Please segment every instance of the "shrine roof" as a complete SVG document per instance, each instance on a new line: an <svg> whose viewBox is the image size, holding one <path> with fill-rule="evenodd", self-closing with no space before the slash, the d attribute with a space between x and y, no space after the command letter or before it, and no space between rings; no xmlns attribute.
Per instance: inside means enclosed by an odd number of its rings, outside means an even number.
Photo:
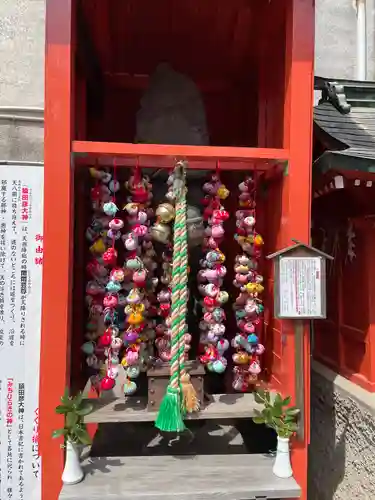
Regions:
<svg viewBox="0 0 375 500"><path fill-rule="evenodd" d="M266 259L272 260L278 257L284 256L291 253L293 254L296 250L300 249L304 249L313 256L313 255L323 257L329 260L335 259L330 255L312 246L295 239L292 239L293 245L282 249L271 254L266 256Z"/></svg>
<svg viewBox="0 0 375 500"><path fill-rule="evenodd" d="M350 80L334 80L315 77L315 90L321 91L321 96L318 105L314 107L314 134L324 145L326 150L314 163L314 168L324 172L332 169L337 170L346 170L367 172L373 174L375 170L375 82L365 82Z"/></svg>

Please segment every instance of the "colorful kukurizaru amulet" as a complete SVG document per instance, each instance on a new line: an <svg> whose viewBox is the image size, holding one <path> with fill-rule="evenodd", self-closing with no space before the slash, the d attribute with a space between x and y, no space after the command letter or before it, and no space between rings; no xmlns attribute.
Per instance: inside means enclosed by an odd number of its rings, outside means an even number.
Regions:
<svg viewBox="0 0 375 500"><path fill-rule="evenodd" d="M227 292L221 290L223 279L226 274L225 256L219 248L225 234L224 223L229 218L229 214L222 205L222 201L226 199L229 193L225 186L221 182L218 174L213 174L209 182L203 184L203 190L206 194L203 202L204 208L203 217L206 222L204 245L205 254L200 263L201 269L198 273L198 288L202 296L203 317L200 323L200 349L202 353L199 359L205 365L207 370L219 374L224 372L227 366L227 361L224 355L229 346L229 342L224 338L226 314L221 306L225 304L229 297Z"/></svg>
<svg viewBox="0 0 375 500"><path fill-rule="evenodd" d="M108 250L112 242L108 240L107 231L108 225L111 219L111 215L115 213L116 206L112 201L111 191L108 185L112 178L112 174L97 168L90 168L90 174L94 184L90 191L92 211L92 220L86 231L86 238L90 245L90 253L92 257L86 267L88 278L86 289L86 301L89 311L85 337L87 341L80 347L86 358L87 366L98 373L104 368L103 359L103 346L106 342L107 336L102 334L103 322L103 314L107 314L111 306L116 307L118 287L108 287L109 266L115 255ZM109 386L110 382L103 382L104 387Z"/></svg>
<svg viewBox="0 0 375 500"><path fill-rule="evenodd" d="M172 226L175 216L175 203L173 186L175 177L172 171L168 177L167 184L166 201L159 204L155 211L156 220L151 229L151 235L153 241L164 246L161 256L161 274L159 279L161 285L156 296L156 304L157 316L155 332L157 337L154 342L157 359L166 362L170 360L170 351L171 347L168 322L170 319L172 294L170 288L172 265Z"/></svg>
<svg viewBox="0 0 375 500"><path fill-rule="evenodd" d="M233 306L237 324L238 332L232 341L232 346L235 351L232 357L235 367L233 371L233 388L240 392L247 392L256 382L261 372L260 357L264 351L264 346L260 344L257 333L262 325L263 305L260 299L260 295L263 291L263 278L259 273L259 261L263 239L256 231L256 186L253 178L249 177L239 184L239 209L236 213L236 230L235 239L243 251L236 257L234 266L235 278L233 284L240 291Z"/></svg>
<svg viewBox="0 0 375 500"><path fill-rule="evenodd" d="M155 253L151 239L150 222L153 212L150 205L152 198L152 186L147 177L142 175L137 166L125 185L129 193L124 209L126 216L126 228L127 232L123 237L123 241L126 252L124 267L126 271L126 277L128 293L124 310L125 314L125 332L122 338L125 349L122 359L122 365L125 369L127 380L124 386L124 395L132 395L137 389L136 379L140 372L146 369L151 348L151 336L147 333L152 331L153 321L153 302L154 288L158 282L154 274L157 265L154 260Z"/></svg>
<svg viewBox="0 0 375 500"><path fill-rule="evenodd" d="M114 165L114 179L107 178L109 190L111 194L111 199L106 201L102 207L103 212L108 218L107 240L109 240L109 246L102 256L103 265L110 269L108 280L105 287L106 293L103 299L103 307L104 323L107 327L103 334L98 338L98 344L104 351L105 356L104 371L104 376L101 381L101 390L110 390L114 388L119 370L119 357L123 344L122 340L119 336L120 330L118 321L119 317L118 308L122 299L122 292L124 277L125 275L124 270L117 265L118 253L116 247L116 243L121 237L121 231L124 227L124 222L117 214L119 210L116 204L115 196L120 188L120 183L115 179L116 169Z"/></svg>
<svg viewBox="0 0 375 500"><path fill-rule="evenodd" d="M171 225L175 217L175 210L173 196L173 185L174 175L172 172L169 177L167 182L168 186L168 190L167 194L171 195L168 197L169 201L161 203L157 208L155 212L156 220L151 229L151 233L152 239L156 242L160 243L169 247L171 243L172 232Z"/></svg>

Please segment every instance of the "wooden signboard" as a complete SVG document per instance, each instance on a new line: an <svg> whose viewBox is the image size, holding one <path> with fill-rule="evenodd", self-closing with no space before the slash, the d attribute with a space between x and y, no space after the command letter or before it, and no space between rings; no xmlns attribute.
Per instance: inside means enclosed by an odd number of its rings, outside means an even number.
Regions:
<svg viewBox="0 0 375 500"><path fill-rule="evenodd" d="M295 245L270 255L266 258L274 260L275 269L274 276L274 313L277 318L284 319L322 319L326 318L326 260L332 257L310 246L306 245L294 240Z"/></svg>
<svg viewBox="0 0 375 500"><path fill-rule="evenodd" d="M42 499L41 488L41 460L39 450L39 386L41 334L42 277L43 259L43 166L23 166L15 164L1 167L0 200L0 358L0 500L38 500Z"/></svg>

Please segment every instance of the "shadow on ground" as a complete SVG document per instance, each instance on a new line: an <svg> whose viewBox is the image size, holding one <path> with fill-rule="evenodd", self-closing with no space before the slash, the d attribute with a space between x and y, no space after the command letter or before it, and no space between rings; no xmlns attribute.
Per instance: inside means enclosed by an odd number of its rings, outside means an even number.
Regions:
<svg viewBox="0 0 375 500"><path fill-rule="evenodd" d="M267 454L275 450L276 446L276 440L274 432L264 426L255 425L250 419L235 421L222 421L216 420L188 422L188 427L185 433L180 436L159 433L152 422L115 424L101 424L96 434L91 452L91 456L102 457L109 457L157 455L204 455L262 453Z"/></svg>

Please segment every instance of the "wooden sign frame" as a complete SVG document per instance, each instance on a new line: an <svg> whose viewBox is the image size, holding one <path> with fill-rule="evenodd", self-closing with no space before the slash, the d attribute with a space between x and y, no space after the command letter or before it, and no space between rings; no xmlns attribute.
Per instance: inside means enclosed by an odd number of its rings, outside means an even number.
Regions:
<svg viewBox="0 0 375 500"><path fill-rule="evenodd" d="M327 315L326 292L326 261L334 259L330 255L326 254L315 248L304 244L294 239L295 245L282 250L268 256L267 259L274 260L274 316L280 319L302 320L325 319ZM282 312L281 302L280 279L280 264L283 259L305 260L306 259L317 259L319 264L318 267L320 285L319 295L320 293L320 302L319 313L286 314Z"/></svg>

